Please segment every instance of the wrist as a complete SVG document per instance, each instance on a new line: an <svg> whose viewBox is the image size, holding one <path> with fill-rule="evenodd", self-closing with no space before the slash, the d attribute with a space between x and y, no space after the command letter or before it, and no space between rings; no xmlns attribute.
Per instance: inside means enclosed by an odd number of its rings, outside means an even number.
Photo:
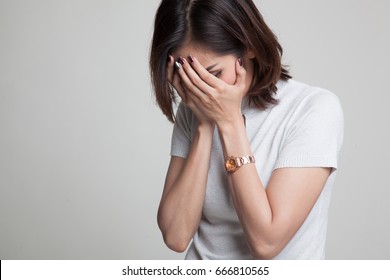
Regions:
<svg viewBox="0 0 390 280"><path fill-rule="evenodd" d="M245 125L245 118L243 115L239 114L236 115L238 116L236 116L230 120L226 121L220 121L216 123L218 130L220 133L221 134L227 134L236 133L237 131L241 131L246 130Z"/></svg>
<svg viewBox="0 0 390 280"><path fill-rule="evenodd" d="M248 156L252 154L244 120L243 116L240 114L240 118L236 118L232 121L220 123L217 124L220 137L223 148L224 154L225 159L234 156Z"/></svg>
<svg viewBox="0 0 390 280"><path fill-rule="evenodd" d="M201 122L203 123L199 123L197 129L198 133L204 134L204 133L213 135L215 126L215 123L211 122Z"/></svg>

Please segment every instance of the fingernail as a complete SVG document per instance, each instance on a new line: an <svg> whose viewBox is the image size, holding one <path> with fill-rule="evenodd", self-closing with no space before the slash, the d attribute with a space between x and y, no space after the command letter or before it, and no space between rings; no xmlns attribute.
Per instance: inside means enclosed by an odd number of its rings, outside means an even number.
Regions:
<svg viewBox="0 0 390 280"><path fill-rule="evenodd" d="M194 61L194 57L191 55L189 55L189 59L192 64Z"/></svg>
<svg viewBox="0 0 390 280"><path fill-rule="evenodd" d="M238 61L240 66L243 66L243 62L242 58L239 58Z"/></svg>
<svg viewBox="0 0 390 280"><path fill-rule="evenodd" d="M178 62L182 65L186 64L185 63L185 61L183 57L179 57Z"/></svg>
<svg viewBox="0 0 390 280"><path fill-rule="evenodd" d="M176 60L174 64L177 71L181 69L182 68L182 64L177 61Z"/></svg>

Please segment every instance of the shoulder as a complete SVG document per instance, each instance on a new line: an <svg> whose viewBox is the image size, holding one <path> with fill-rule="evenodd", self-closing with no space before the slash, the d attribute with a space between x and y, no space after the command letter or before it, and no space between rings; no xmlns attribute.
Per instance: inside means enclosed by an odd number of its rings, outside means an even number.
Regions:
<svg viewBox="0 0 390 280"><path fill-rule="evenodd" d="M344 128L344 120L342 108L338 97L330 91L319 87L314 87L291 80L280 87L279 98L279 104L275 108L281 106L277 110L278 114L282 115L281 127L283 132L282 145L282 151L276 167L303 167L308 166L337 168L337 156L343 142Z"/></svg>
<svg viewBox="0 0 390 280"><path fill-rule="evenodd" d="M191 110L182 102L181 102L178 107L176 111L175 118L175 122L174 126L173 135L175 137L180 134L184 135L186 139L187 139L191 140L193 132L195 129L197 125L197 120L195 116Z"/></svg>
<svg viewBox="0 0 390 280"><path fill-rule="evenodd" d="M278 85L277 97L281 106L290 111L301 112L301 113L308 112L313 110L318 112L329 113L336 113L342 116L342 107L339 99L336 94L328 90L318 87L312 86L293 80L288 80L290 81L280 82Z"/></svg>

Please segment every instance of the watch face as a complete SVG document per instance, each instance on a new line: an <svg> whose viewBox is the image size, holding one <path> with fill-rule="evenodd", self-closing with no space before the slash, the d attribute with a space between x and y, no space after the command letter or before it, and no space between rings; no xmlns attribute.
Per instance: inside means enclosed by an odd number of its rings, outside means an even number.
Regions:
<svg viewBox="0 0 390 280"><path fill-rule="evenodd" d="M225 165L227 170L228 171L232 171L236 170L237 166L236 167L236 163L234 159L230 159L228 160L227 160Z"/></svg>

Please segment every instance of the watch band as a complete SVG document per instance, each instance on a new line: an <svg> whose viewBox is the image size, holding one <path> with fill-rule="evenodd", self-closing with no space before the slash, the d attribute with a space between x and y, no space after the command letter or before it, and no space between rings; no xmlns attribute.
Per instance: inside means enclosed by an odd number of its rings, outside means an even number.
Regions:
<svg viewBox="0 0 390 280"><path fill-rule="evenodd" d="M225 162L225 168L227 172L233 172L235 171L243 165L253 163L255 163L255 159L254 156L248 156L238 157L230 156Z"/></svg>

